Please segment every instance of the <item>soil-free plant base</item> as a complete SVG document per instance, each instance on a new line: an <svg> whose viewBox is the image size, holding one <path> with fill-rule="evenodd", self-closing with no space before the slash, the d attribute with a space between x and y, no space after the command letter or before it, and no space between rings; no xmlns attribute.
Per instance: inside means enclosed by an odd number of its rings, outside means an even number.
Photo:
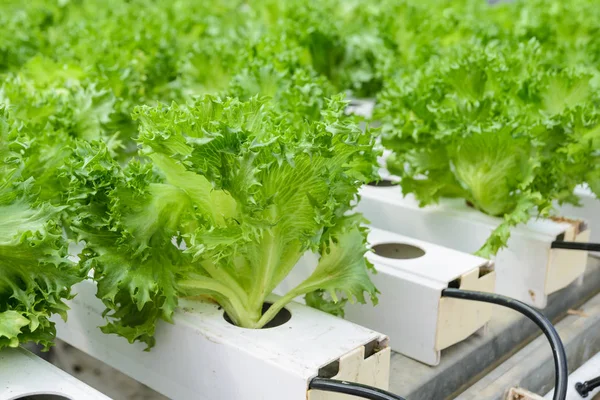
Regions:
<svg viewBox="0 0 600 400"><path fill-rule="evenodd" d="M265 329L247 329L236 327L225 320L224 311L215 304L198 300L180 299L180 309L175 313L174 324L159 323L156 334L156 346L146 353L141 343L130 344L122 337L104 334L95 327L106 324L102 317L103 305L95 296L96 286L89 281L75 286L77 297L69 303L71 309L67 324L57 320L57 334L59 338L121 371L172 399L193 399L211 400L222 399L253 400L258 398L266 400L331 400L339 398L328 393L316 392L307 393L308 381L318 375L355 381L387 389L391 349L386 336L346 321L296 303L290 303L286 308L291 314L290 320L278 326Z"/></svg>
<svg viewBox="0 0 600 400"><path fill-rule="evenodd" d="M0 400L15 399L44 400L111 400L109 398L53 365L22 348L7 348L0 351Z"/></svg>
<svg viewBox="0 0 600 400"><path fill-rule="evenodd" d="M577 188L574 193L580 197L581 207L577 207L567 204L566 204L559 208L560 215L575 219L579 218L587 221L591 229L590 241L596 243L600 243L600 201L591 191L588 187L581 186ZM589 253L593 255L600 256L600 252L596 253Z"/></svg>
<svg viewBox="0 0 600 400"><path fill-rule="evenodd" d="M469 302L441 297L442 290L450 286L464 289L493 292L495 280L493 263L485 259L372 227L368 239L373 252L366 255L377 271L372 277L380 292L377 306L356 303L346 305L345 312L346 319L369 328L387 333L393 350L429 365L439 365L442 350L465 339L478 331L483 331L491 317L492 307L488 304ZM293 286L310 274L316 263L314 257L304 257L281 289Z"/></svg>
<svg viewBox="0 0 600 400"><path fill-rule="evenodd" d="M551 249L552 242L556 240L588 242L590 235L590 230L587 224L582 221L564 220L541 220L532 220L527 224L513 229L507 248L500 250L494 258L496 274L496 292L518 299L539 308L546 307L548 295L562 289L582 276L585 270L588 252L557 249ZM403 197L399 187L375 187L366 185L361 190L361 199L357 208L375 227L468 253L474 253L482 246L491 233L501 222L500 218L490 217L467 205L463 199L452 199L442 200L438 205L421 208L413 196Z"/></svg>
<svg viewBox="0 0 600 400"><path fill-rule="evenodd" d="M492 263L485 259L382 230L372 229L369 238L370 245L375 249L382 244L396 243L403 245L398 249L405 252L407 258L401 258L396 254L372 252L368 256L378 272L373 278L381 293L375 312L367 312L368 305L353 304L347 308L348 319L365 326L375 329L384 329L390 336L393 350L430 365L439 365L442 350L465 339L477 331L484 331L486 326L492 315L492 307L487 304L440 297L442 290L449 287L489 292L494 292L495 274ZM407 256L421 254L407 248L421 249L422 255L412 258Z"/></svg>

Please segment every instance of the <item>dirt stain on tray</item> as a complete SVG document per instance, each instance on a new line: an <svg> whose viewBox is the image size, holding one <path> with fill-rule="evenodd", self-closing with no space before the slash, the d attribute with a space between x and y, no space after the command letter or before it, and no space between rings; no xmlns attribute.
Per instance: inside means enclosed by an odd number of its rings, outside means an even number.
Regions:
<svg viewBox="0 0 600 400"><path fill-rule="evenodd" d="M550 217L550 221L551 220L558 223L568 223L574 226L576 231L576 234L578 234L586 230L587 230L587 225L584 220L576 219L572 219L564 217L556 216Z"/></svg>

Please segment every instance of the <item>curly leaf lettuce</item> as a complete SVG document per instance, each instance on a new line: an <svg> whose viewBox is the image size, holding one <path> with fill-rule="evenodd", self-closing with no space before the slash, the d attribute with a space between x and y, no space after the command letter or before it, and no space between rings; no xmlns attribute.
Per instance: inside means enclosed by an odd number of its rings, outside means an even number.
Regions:
<svg viewBox="0 0 600 400"><path fill-rule="evenodd" d="M99 296L107 307L108 326L103 329L152 346L155 323L159 319L169 320L180 296L199 296L211 298L222 306L235 324L248 328L259 328L265 325L294 297L325 290L334 301L365 301L364 292L374 299L376 291L367 274L365 233L358 216L346 216L361 184L373 179L376 173L376 155L373 151L373 138L344 117L344 103L339 99L330 100L317 120L291 120L271 102L254 98L244 101L206 96L191 104L137 108L134 116L140 125L139 141L144 158L124 168L113 162L107 152L87 145L79 147L77 160L69 167L75 178L71 186L72 208L82 210L74 216L73 228L86 243L84 263L95 270ZM265 300L308 250L320 251L321 257L314 274L275 303L263 314Z"/></svg>
<svg viewBox="0 0 600 400"><path fill-rule="evenodd" d="M381 95L378 114L382 120L383 142L394 153L388 160L388 171L401 176L403 193L414 193L422 206L434 203L444 197L459 197L486 214L502 218L502 222L480 250L480 255L491 256L507 244L511 227L526 222L534 215L549 215L553 201L577 202L572 192L576 186L590 179L590 160L594 159L594 148L598 117L598 90L593 83L593 76L583 70L556 68L548 64L538 43L533 40L525 44L462 45L446 56L433 59L413 74L390 80Z"/></svg>
<svg viewBox="0 0 600 400"><path fill-rule="evenodd" d="M65 319L68 308L64 302L72 297L70 290L71 286L81 280L83 276L76 264L67 259L67 244L63 236L60 221L61 207L56 207L39 199L38 193L33 186L33 179L26 174L28 159L21 157L22 149L33 142L19 132L7 116L6 112L0 109L0 309L0 347L16 347L31 340L48 349L52 344L55 334L54 323L49 320L54 313Z"/></svg>

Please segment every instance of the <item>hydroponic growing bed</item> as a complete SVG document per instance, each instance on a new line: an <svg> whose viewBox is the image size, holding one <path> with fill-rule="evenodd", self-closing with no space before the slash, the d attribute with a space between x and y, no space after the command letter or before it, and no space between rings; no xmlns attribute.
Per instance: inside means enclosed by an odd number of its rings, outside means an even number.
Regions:
<svg viewBox="0 0 600 400"><path fill-rule="evenodd" d="M187 398L192 392L205 398L326 399L372 389L334 381L341 379L387 389L391 348L430 364L440 363L440 351L485 327L491 315L489 306L464 302L469 288L498 292L543 308L549 295L583 277L594 228L600 190L600 49L597 25L600 9L592 0L566 2L534 0L492 5L476 0L379 1L219 0L213 2L133 0L4 0L0 6L0 351L31 342L51 348L58 325L63 338L173 398ZM159 360L179 353L170 379L161 379ZM586 188L582 214L565 207L580 203L581 186ZM422 260L411 246L431 253ZM185 370L200 374L193 385ZM381 230L370 234L369 221L362 212ZM380 329L402 343L396 347ZM383 166L392 176L378 175ZM275 375L278 385L265 384Z"/></svg>
<svg viewBox="0 0 600 400"><path fill-rule="evenodd" d="M37 357L24 349L4 349L0 355L0 379L2 383L0 394L0 399L65 400L73 399L90 400L110 400L109 398L74 378L60 369Z"/></svg>

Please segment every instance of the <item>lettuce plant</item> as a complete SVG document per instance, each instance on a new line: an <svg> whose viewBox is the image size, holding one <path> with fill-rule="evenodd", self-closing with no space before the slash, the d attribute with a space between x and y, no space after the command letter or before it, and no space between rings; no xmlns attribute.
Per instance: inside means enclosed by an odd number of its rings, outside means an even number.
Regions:
<svg viewBox="0 0 600 400"><path fill-rule="evenodd" d="M60 90L45 87L41 81L33 81L19 74L4 80L0 91L0 347L17 346L32 340L47 349L51 345L55 334L54 324L50 320L51 314L58 314L65 319L68 308L64 301L71 298L71 287L85 277L85 272L67 258L68 219L65 214L65 185L70 179L63 169L71 155L72 149L78 141L102 140L113 155L120 143L106 136L104 126L112 112L113 99L108 92L96 90L94 86L83 87L77 84L68 84Z"/></svg>
<svg viewBox="0 0 600 400"><path fill-rule="evenodd" d="M152 345L155 322L160 318L170 321L179 296L203 296L219 303L234 323L244 328L260 328L270 321L288 302L298 296L314 293L311 300L323 305L343 304L343 297L365 302L364 291L374 299L376 292L367 274L365 235L361 215L347 214L360 186L376 176L376 161L372 137L342 116L345 103L338 98L331 99L318 119L291 122L268 101L252 98L245 102L234 99L205 96L190 104L137 108L133 117L140 123L139 143L143 157L123 168L113 162L106 151L86 145L80 147L69 168L72 172L71 192L73 229L86 244L82 257L84 265L94 269L99 296L107 307L108 325L102 330ZM263 306L273 290L288 274L306 251L320 252L320 259L313 275L277 300L263 314Z"/></svg>
<svg viewBox="0 0 600 400"><path fill-rule="evenodd" d="M577 201L572 194L575 186L584 182L591 166L594 142L591 138L597 134L598 92L593 83L593 76L583 71L565 68L555 68L548 64L542 49L535 40L527 43L503 46L468 44L461 45L446 56L433 59L413 74L391 80L380 97L379 114L383 124L383 144L394 152L388 161L388 169L402 178L401 186L404 194L413 193L423 207L445 197L461 197L478 210L504 219L479 252L482 256L491 256L507 243L511 226L525 222L534 215L549 215L553 201Z"/></svg>
<svg viewBox="0 0 600 400"><path fill-rule="evenodd" d="M288 49L299 45L303 53L302 59L305 69L309 67L328 80L331 85L336 88L338 92L347 91L358 97L372 97L381 89L384 67L390 59L391 53L373 25L356 23L363 9L356 4L343 4L337 1L328 0L313 4L308 2L293 0L288 2L256 1L249 2L255 13L265 20L269 36L276 37L282 35L286 37Z"/></svg>
<svg viewBox="0 0 600 400"><path fill-rule="evenodd" d="M77 265L67 259L67 243L63 236L60 214L64 207L55 206L41 198L33 176L29 173L31 165L37 158L34 145L35 139L24 134L22 125L10 117L4 108L0 108L0 349L7 346L12 347L31 341L40 344L46 349L51 345L55 335L54 323L50 321L51 314L58 314L65 318L68 308L64 302L71 297L70 287L83 278Z"/></svg>
<svg viewBox="0 0 600 400"><path fill-rule="evenodd" d="M577 67L588 66L596 70L600 61L600 48L596 39L598 32L597 20L600 16L600 11L595 0L575 0L567 2L556 0L547 1L541 0L518 0L510 2L500 2L487 10L483 20L488 26L496 27L505 39L516 40L524 42L534 38L540 42L548 52L558 56L558 62L562 65L570 67Z"/></svg>
<svg viewBox="0 0 600 400"><path fill-rule="evenodd" d="M0 347L35 340L48 347L54 331L48 316L64 312L70 286L82 278L78 268L66 259L66 237L85 242L81 258L82 273L93 268L99 296L107 307L108 325L102 329L151 344L157 319L171 320L179 296L201 296L220 303L235 324L255 329L265 325L291 298L305 294L308 304L339 315L346 299L364 300L364 291L373 298L375 291L366 274L364 234L361 217L350 213L359 185L375 179L375 156L370 131L361 132L342 111L344 104L335 94L346 90L359 97L379 96L378 119L382 121L383 143L394 152L387 167L402 178L402 189L426 205L445 197L460 197L481 212L504 219L480 252L489 256L506 244L511 227L538 215L551 215L553 202L577 202L572 188L584 182L600 195L599 43L597 22L600 9L594 0L518 0L490 6L481 0L384 0L376 2L327 0L312 4L297 0L239 0L157 2L146 0L85 1L7 0L0 5L0 231ZM319 252L321 258L313 276L262 312L263 304L305 251Z"/></svg>

